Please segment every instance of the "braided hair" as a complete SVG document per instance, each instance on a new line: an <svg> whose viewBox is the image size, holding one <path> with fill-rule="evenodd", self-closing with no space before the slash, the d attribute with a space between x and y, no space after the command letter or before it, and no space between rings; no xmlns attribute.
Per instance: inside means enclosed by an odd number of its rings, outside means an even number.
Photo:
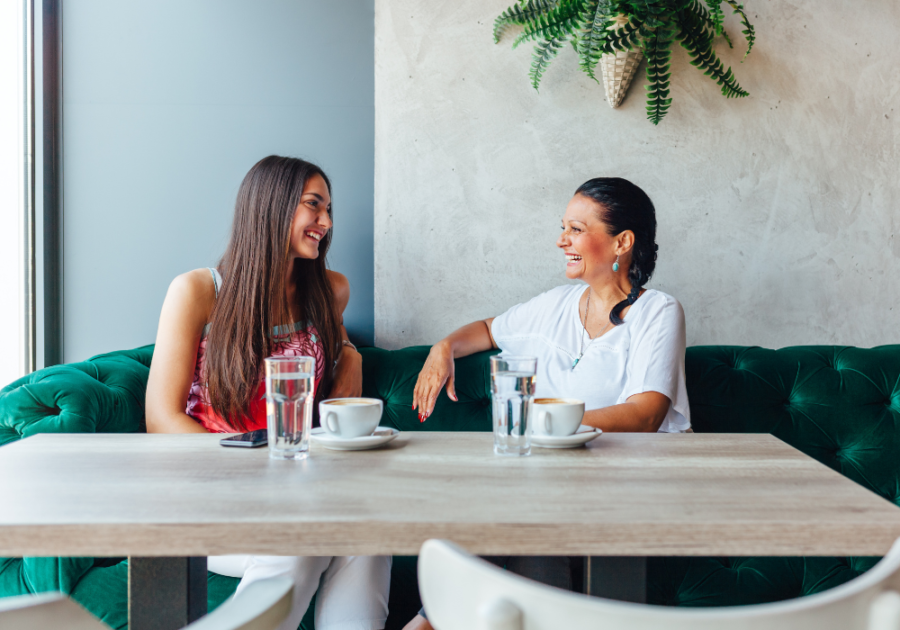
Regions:
<svg viewBox="0 0 900 630"><path fill-rule="evenodd" d="M615 236L630 229L634 234L635 238L628 275L632 288L626 299L615 305L610 314L610 322L615 326L622 325L621 312L637 300L643 287L649 280L655 268L658 248L655 242L657 225L653 203L648 196L641 188L622 178L594 178L581 185L576 192L593 200L600 206L599 217L606 226L608 235Z"/></svg>

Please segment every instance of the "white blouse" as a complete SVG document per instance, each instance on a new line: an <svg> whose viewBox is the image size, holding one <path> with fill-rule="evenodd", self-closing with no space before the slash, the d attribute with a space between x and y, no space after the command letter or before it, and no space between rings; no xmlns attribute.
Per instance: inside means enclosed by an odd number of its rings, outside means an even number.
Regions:
<svg viewBox="0 0 900 630"><path fill-rule="evenodd" d="M536 397L568 397L584 400L586 411L623 403L631 396L649 391L659 392L671 400L670 406L659 432L683 432L690 429L690 415L685 380L685 322L683 308L673 297L656 290L646 290L629 309L622 325L614 327L599 338L589 340L580 319L579 301L585 290L584 284L557 287L510 309L493 320L491 332L496 344L504 353L537 357ZM573 369L573 363L580 353L583 335L584 355Z"/></svg>

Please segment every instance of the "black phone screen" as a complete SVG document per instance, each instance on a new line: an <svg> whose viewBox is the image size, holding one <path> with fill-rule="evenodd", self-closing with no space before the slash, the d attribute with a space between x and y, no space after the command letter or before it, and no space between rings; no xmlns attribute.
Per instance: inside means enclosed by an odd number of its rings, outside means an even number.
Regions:
<svg viewBox="0 0 900 630"><path fill-rule="evenodd" d="M257 430L225 438L219 441L222 446L232 446L253 447L262 446L267 444L267 428Z"/></svg>

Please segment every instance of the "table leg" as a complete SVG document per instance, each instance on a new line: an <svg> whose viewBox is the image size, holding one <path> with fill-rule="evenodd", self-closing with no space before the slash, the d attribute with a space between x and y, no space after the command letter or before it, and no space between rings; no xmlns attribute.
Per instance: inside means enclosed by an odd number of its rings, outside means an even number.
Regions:
<svg viewBox="0 0 900 630"><path fill-rule="evenodd" d="M608 557L586 556L584 572L584 593L594 596L621 601L637 603L647 603L647 558L638 556L632 557Z"/></svg>
<svg viewBox="0 0 900 630"><path fill-rule="evenodd" d="M128 613L130 630L177 630L202 617L207 611L207 557L130 557L128 573Z"/></svg>

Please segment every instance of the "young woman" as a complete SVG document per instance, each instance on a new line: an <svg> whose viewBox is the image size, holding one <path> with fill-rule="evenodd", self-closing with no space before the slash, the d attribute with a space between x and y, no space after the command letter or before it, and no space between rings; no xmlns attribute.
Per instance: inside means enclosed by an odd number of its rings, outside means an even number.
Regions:
<svg viewBox="0 0 900 630"><path fill-rule="evenodd" d="M325 257L332 237L331 184L322 169L299 159L271 156L255 164L240 185L229 243L217 269L200 269L180 275L171 283L162 310L146 397L147 431L163 433L214 432L241 432L267 427L262 362L268 356L312 356L316 357L315 399L360 395L362 390L362 363L342 324L342 314L349 300L349 283L343 275L326 269ZM241 578L238 592L254 581L277 575L291 575L295 581L294 606L281 628L295 630L317 590L316 627L320 629L353 627L363 630L382 630L386 621L391 557L315 557L221 556L208 558L210 571Z"/></svg>
<svg viewBox="0 0 900 630"><path fill-rule="evenodd" d="M566 254L566 277L583 283L560 286L512 308L497 317L464 326L433 346L415 385L413 404L423 421L432 413L439 392L446 386L448 396L455 401L454 359L496 347L509 354L537 356L536 397L574 397L586 402L583 423L610 432L690 432L690 417L685 381L685 326L683 308L674 298L662 292L644 287L654 271L657 256L655 210L649 197L636 185L620 178L596 178L580 186L566 209L557 246ZM502 559L509 570L564 588L570 583L568 563L562 558ZM422 612L407 626L407 630L431 628Z"/></svg>

